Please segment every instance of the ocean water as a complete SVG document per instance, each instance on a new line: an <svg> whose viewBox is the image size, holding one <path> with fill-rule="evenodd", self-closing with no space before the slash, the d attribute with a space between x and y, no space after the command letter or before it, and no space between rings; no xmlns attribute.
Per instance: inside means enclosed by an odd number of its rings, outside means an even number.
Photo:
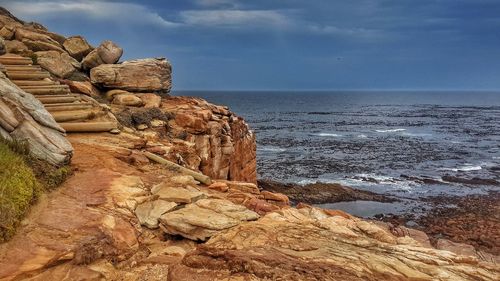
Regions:
<svg viewBox="0 0 500 281"><path fill-rule="evenodd" d="M476 185L440 183L442 177L447 175L470 179L475 177L500 181L500 92L354 92L218 92L184 91L175 94L201 97L213 103L227 105L235 113L245 118L257 135L258 174L260 178L305 184L318 181L325 182L339 182L347 185L380 193L410 198L418 198L443 194L456 195L485 192L500 187L493 185ZM438 182L416 180L411 177L433 179Z"/></svg>

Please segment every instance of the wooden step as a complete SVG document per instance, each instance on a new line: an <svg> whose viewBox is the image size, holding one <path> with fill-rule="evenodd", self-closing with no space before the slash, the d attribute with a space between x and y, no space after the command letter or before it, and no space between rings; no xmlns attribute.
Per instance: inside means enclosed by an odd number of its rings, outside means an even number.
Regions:
<svg viewBox="0 0 500 281"><path fill-rule="evenodd" d="M42 70L40 66L38 65L4 65L5 69L8 71L40 71Z"/></svg>
<svg viewBox="0 0 500 281"><path fill-rule="evenodd" d="M4 65L4 66L13 65L32 65L33 63L31 59L25 58L1 58L0 56L0 63Z"/></svg>
<svg viewBox="0 0 500 281"><path fill-rule="evenodd" d="M73 103L80 100L79 99L79 98L68 95L67 96L51 97L37 97L38 100L43 104L47 104L66 103Z"/></svg>
<svg viewBox="0 0 500 281"><path fill-rule="evenodd" d="M114 122L64 122L58 124L69 133L72 132L108 132L112 130L117 128L117 124Z"/></svg>
<svg viewBox="0 0 500 281"><path fill-rule="evenodd" d="M49 80L12 80L12 82L18 86L34 86L53 85L60 85L60 83L55 81Z"/></svg>
<svg viewBox="0 0 500 281"><path fill-rule="evenodd" d="M57 95L70 94L70 93L69 89L65 88L48 88L46 89L22 89L26 92L35 95Z"/></svg>
<svg viewBox="0 0 500 281"><path fill-rule="evenodd" d="M65 103L67 104L57 104L57 106L51 106L51 104L49 104L45 105L46 110L49 112L69 111L82 110L88 109L93 107L93 105L89 103L89 104L69 103Z"/></svg>
<svg viewBox="0 0 500 281"><path fill-rule="evenodd" d="M55 89L53 90L65 89L69 91L69 86L65 85L33 85L29 86L20 86L18 87L24 90L40 90Z"/></svg>
<svg viewBox="0 0 500 281"><path fill-rule="evenodd" d="M95 117L97 113L93 110L74 110L72 111L61 111L53 112L51 113L54 118L56 122L65 122L82 120L91 119Z"/></svg>
<svg viewBox="0 0 500 281"><path fill-rule="evenodd" d="M47 73L29 73L23 72L15 73L17 72L11 73L13 72L9 73L8 71L7 76L8 78L12 80L41 80L45 78L49 78L51 74Z"/></svg>

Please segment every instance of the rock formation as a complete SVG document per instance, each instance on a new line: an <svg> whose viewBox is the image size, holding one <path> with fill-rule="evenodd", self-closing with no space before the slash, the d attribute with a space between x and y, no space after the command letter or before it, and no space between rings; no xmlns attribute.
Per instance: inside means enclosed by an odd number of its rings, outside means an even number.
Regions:
<svg viewBox="0 0 500 281"><path fill-rule="evenodd" d="M123 49L116 44L108 40L102 42L98 47L94 49L84 57L82 61L82 65L84 69L89 69L93 68L102 64L114 64L119 60L123 53Z"/></svg>
<svg viewBox="0 0 500 281"><path fill-rule="evenodd" d="M161 58L159 59L146 59L127 61L120 64L103 64L91 69L90 76L92 83L107 88L120 89L135 92L170 92L171 86L171 65L166 59Z"/></svg>
<svg viewBox="0 0 500 281"><path fill-rule="evenodd" d="M58 125L50 114L45 109L42 104L31 95L21 90L8 79L4 74L0 72L0 136L9 140L27 141L31 152L34 156L55 165L60 165L68 163L72 155L72 148L70 144L66 139L64 135L64 130Z"/></svg>

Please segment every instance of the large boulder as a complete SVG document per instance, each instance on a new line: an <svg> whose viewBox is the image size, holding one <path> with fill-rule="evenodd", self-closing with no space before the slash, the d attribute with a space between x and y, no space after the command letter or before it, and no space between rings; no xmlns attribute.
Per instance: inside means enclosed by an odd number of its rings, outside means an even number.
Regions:
<svg viewBox="0 0 500 281"><path fill-rule="evenodd" d="M37 63L43 68L48 71L52 74L60 78L68 78L78 69L74 68L79 64L76 60L71 57L66 53L60 53L56 51L44 51L40 52L36 52L37 59Z"/></svg>
<svg viewBox="0 0 500 281"><path fill-rule="evenodd" d="M11 40L13 37L15 32L14 28L7 26L3 26L5 27L0 28L0 37L1 37L7 40Z"/></svg>
<svg viewBox="0 0 500 281"><path fill-rule="evenodd" d="M90 52L82 61L82 65L84 69L91 69L98 66L102 64L113 64L118 62L123 53L123 49L118 46L118 45L111 41L107 40L102 42L99 46Z"/></svg>
<svg viewBox="0 0 500 281"><path fill-rule="evenodd" d="M83 37L79 36L75 36L67 38L64 42L63 46L68 53L74 58L79 61L80 61L87 55L91 52L93 48Z"/></svg>
<svg viewBox="0 0 500 281"><path fill-rule="evenodd" d="M169 61L164 58L150 58L137 60L127 61L120 64L104 64L94 68L90 71L91 82L97 85L107 88L113 88L125 90L133 92L169 92L171 88L171 73L172 69Z"/></svg>
<svg viewBox="0 0 500 281"><path fill-rule="evenodd" d="M48 51L53 50L61 53L65 52L62 47L60 43L52 38L48 35L40 32L27 29L23 28L17 28L15 34L15 38L20 41L24 43L29 49L36 52L39 51Z"/></svg>
<svg viewBox="0 0 500 281"><path fill-rule="evenodd" d="M44 107L33 95L27 94L10 81L4 74L0 72L0 136L8 140L27 141L31 154L35 157L44 160L54 165L60 165L68 163L71 158L73 149L71 145L66 139L64 135L64 131L55 121L52 116L48 113Z"/></svg>
<svg viewBox="0 0 500 281"><path fill-rule="evenodd" d="M28 55L31 53L32 53L25 44L17 40L5 40L5 44L7 53L10 53L22 55Z"/></svg>

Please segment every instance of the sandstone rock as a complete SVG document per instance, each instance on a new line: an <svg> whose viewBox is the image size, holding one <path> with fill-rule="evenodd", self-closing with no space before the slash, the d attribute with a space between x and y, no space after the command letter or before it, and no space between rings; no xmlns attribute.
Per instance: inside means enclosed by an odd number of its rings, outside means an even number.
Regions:
<svg viewBox="0 0 500 281"><path fill-rule="evenodd" d="M36 52L37 57L37 61L40 66L54 75L60 78L67 78L73 74L77 70L74 66L74 59L69 56L66 53L62 54L56 51L45 51L41 52Z"/></svg>
<svg viewBox="0 0 500 281"><path fill-rule="evenodd" d="M228 185L226 183L222 182L216 182L212 184L207 188L221 192L227 192L229 189Z"/></svg>
<svg viewBox="0 0 500 281"><path fill-rule="evenodd" d="M107 88L113 88L136 92L149 92L154 91L169 92L171 87L171 67L169 62L165 59L143 59L139 60L126 61L120 64L103 64L92 69L90 73L91 81L94 84Z"/></svg>
<svg viewBox="0 0 500 281"><path fill-rule="evenodd" d="M82 61L82 65L84 69L91 69L102 64L114 64L119 60L123 53L123 49L116 44L111 41L107 40L102 42L98 47L91 51L88 55L84 57Z"/></svg>
<svg viewBox="0 0 500 281"><path fill-rule="evenodd" d="M6 53L7 52L4 39L1 36L0 39L0 55L2 55Z"/></svg>
<svg viewBox="0 0 500 281"><path fill-rule="evenodd" d="M7 26L3 26L5 27L0 28L0 37L2 37L6 40L10 40L14 37L15 29L11 27Z"/></svg>
<svg viewBox="0 0 500 281"><path fill-rule="evenodd" d="M158 95L151 93L145 93L143 94L137 94L138 97L143 101L145 109L146 108L159 108L161 104L161 97Z"/></svg>
<svg viewBox="0 0 500 281"><path fill-rule="evenodd" d="M487 280L495 280L499 270L485 264L478 264L474 259L456 255L449 252L414 246L413 241L395 238L379 240L377 236L373 236L358 227L358 219L347 219L341 216L329 217L317 209L299 210L291 208L269 214L255 222L244 222L225 231L214 234L208 242L198 245L196 250L185 255L183 261L170 268L170 280L189 280L203 272L203 276L214 276L212 280L230 280L237 277L246 280L276 279L281 280L436 280L472 280L476 278ZM392 235L372 224L370 233L386 233L380 238Z"/></svg>
<svg viewBox="0 0 500 281"><path fill-rule="evenodd" d="M160 109L164 112L175 115L175 119L169 121L169 129L171 133L186 141L185 154L196 155L196 157L185 157L186 165L194 169L198 169L204 174L214 179L226 179L256 183L256 151L255 136L243 119L234 117L225 107L216 106L198 98L176 97L163 97ZM194 148L195 152L191 152Z"/></svg>
<svg viewBox="0 0 500 281"><path fill-rule="evenodd" d="M116 95L126 94L128 95L133 94L127 91L117 89L113 89L106 92L105 96L107 100L112 101Z"/></svg>
<svg viewBox="0 0 500 281"><path fill-rule="evenodd" d="M261 194L265 200L268 200L281 202L286 205L288 205L290 204L289 199L287 196L281 193L274 193L266 191L262 191Z"/></svg>
<svg viewBox="0 0 500 281"><path fill-rule="evenodd" d="M446 239L438 239L436 246L437 249L449 251L459 255L471 256L476 257L477 253L475 249L472 245L469 245L461 243L456 243Z"/></svg>
<svg viewBox="0 0 500 281"><path fill-rule="evenodd" d="M36 32L28 29L22 28L17 28L15 34L16 40L23 42L29 49L35 52L40 51L56 51L60 53L65 52L60 44L49 36L38 31Z"/></svg>
<svg viewBox="0 0 500 281"><path fill-rule="evenodd" d="M42 104L32 95L27 94L20 89L15 85L0 72L0 121L1 133L4 137L21 141L27 141L32 155L37 158L43 159L52 164L57 165L68 163L71 158L73 150L71 145L65 138L63 134L64 130L56 123L51 115L47 112Z"/></svg>
<svg viewBox="0 0 500 281"><path fill-rule="evenodd" d="M206 197L204 193L197 190L197 189L190 187L172 187L167 184L161 184L154 187L151 191L153 194L159 196L160 199L167 201L179 203L191 203Z"/></svg>
<svg viewBox="0 0 500 281"><path fill-rule="evenodd" d="M91 52L93 48L92 47L83 37L79 36L74 36L66 39L63 44L64 49L69 53L69 55L76 59L77 61L81 61L87 54Z"/></svg>
<svg viewBox="0 0 500 281"><path fill-rule="evenodd" d="M115 95L112 102L113 104L129 106L133 106L138 107L143 105L143 101L138 97L132 94L118 94L120 95Z"/></svg>
<svg viewBox="0 0 500 281"><path fill-rule="evenodd" d="M11 53L15 54L24 55L29 54L29 52L31 52L26 45L21 42L17 40L6 40L5 43L5 45L7 53Z"/></svg>
<svg viewBox="0 0 500 281"><path fill-rule="evenodd" d="M101 95L99 90L88 81L79 81L65 80L61 80L60 82L69 86L71 92L76 93L81 93L94 98L101 98Z"/></svg>
<svg viewBox="0 0 500 281"><path fill-rule="evenodd" d="M162 216L160 220L167 233L181 235L189 239L196 240L205 240L220 231L238 225L243 221L254 220L259 218L258 214L245 208L245 207L231 203L230 201L218 199L202 199L179 210L168 213Z"/></svg>
<svg viewBox="0 0 500 281"><path fill-rule="evenodd" d="M225 182L228 186L231 192L232 191L236 191L253 194L260 194L260 190L259 189L255 184L251 183L243 182L229 181L225 181Z"/></svg>
<svg viewBox="0 0 500 281"><path fill-rule="evenodd" d="M141 204L136 207L135 213L138 218L140 223L145 226L152 229L158 228L158 219L164 214L174 209L178 205L175 203L162 200L157 200L153 201L149 201Z"/></svg>

